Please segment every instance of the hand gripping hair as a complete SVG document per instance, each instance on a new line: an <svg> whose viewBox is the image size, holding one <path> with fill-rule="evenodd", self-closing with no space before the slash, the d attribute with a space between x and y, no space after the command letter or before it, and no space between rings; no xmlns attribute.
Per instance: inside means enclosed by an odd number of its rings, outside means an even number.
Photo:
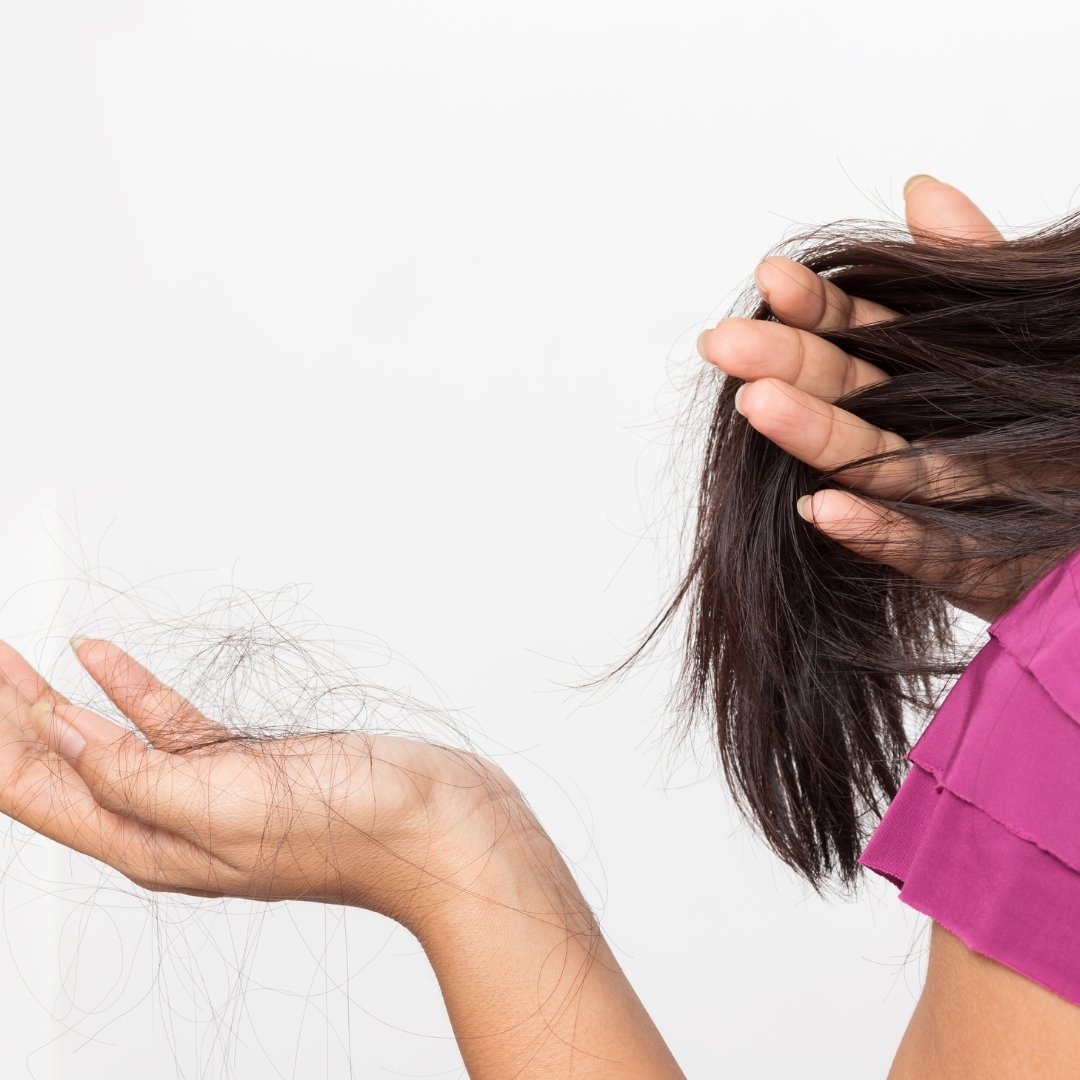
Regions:
<svg viewBox="0 0 1080 1080"><path fill-rule="evenodd" d="M636 659L678 611L686 617L684 662L676 696L683 713L714 728L724 770L738 805L778 856L819 891L834 873L846 887L857 883L859 851L903 777L908 749L904 706L932 709L936 679L959 673L951 604L988 619L1001 613L1054 564L1080 545L1080 215L1074 214L1019 239L978 242L909 236L891 225L847 221L807 233L783 245L768 265L806 288L807 304L838 313L817 320L814 335L781 324L765 299L746 293L734 310L770 328L731 318L711 333L713 354L752 329L760 349L791 356L792 379L743 380L706 366L700 389L711 401L688 565L672 600L619 671ZM736 391L748 385L742 407L769 394L774 424L805 427L808 407L829 414L831 432L860 435L864 454L818 470L759 433L736 409ZM795 392L796 373L815 368L843 373L833 384ZM851 488L861 499L860 514L835 510L853 505L827 493ZM807 521L796 512L797 500L811 493ZM856 297L863 319L842 317Z"/></svg>

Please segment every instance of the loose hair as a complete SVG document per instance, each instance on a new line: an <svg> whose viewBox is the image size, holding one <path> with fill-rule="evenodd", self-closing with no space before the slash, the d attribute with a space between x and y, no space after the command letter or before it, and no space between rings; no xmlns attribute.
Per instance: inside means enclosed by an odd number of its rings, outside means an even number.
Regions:
<svg viewBox="0 0 1080 1080"><path fill-rule="evenodd" d="M706 365L698 390L715 398L704 443L689 561L672 599L616 674L635 661L680 610L686 619L683 663L674 695L686 723L702 721L715 730L721 762L737 806L779 858L820 892L834 875L847 890L858 884L858 855L906 772L905 705L929 713L940 678L961 673L949 582L1005 572L1015 584L1008 606L1055 563L1080 546L1080 211L1017 239L977 244L939 239L917 241L889 223L846 221L801 234L773 251L797 260L848 293L895 310L898 319L820 333L821 338L881 368L889 378L839 397L834 404L913 443L910 448L868 455L820 472L782 450L735 412L733 398L743 381ZM848 548L796 515L796 499L817 490L846 487L832 477L855 466L917 459L919 481L897 500L851 491L883 511L901 512L923 530L918 558L949 569L948 581L924 582ZM943 495L925 465L931 453L966 481ZM777 322L768 304L748 289L731 313ZM881 532L865 536L865 545L893 543Z"/></svg>

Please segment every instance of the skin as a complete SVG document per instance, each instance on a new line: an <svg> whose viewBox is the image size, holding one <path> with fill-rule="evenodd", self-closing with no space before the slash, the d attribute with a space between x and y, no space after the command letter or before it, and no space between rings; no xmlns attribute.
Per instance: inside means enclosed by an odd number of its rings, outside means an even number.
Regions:
<svg viewBox="0 0 1080 1080"><path fill-rule="evenodd" d="M408 739L355 733L258 740L237 739L107 640L74 640L76 657L136 731L72 704L12 648L0 641L0 811L58 842L106 863L148 890L275 900L301 899L366 907L394 918L416 935L433 965L469 1075L475 1079L666 1080L684 1075L617 963L569 870L513 782L498 766L467 753ZM822 468L851 459L896 436L871 428L830 404L846 387L883 374L823 345L813 329L893 315L840 292L788 260L768 259L758 268L757 283L784 326L730 319L701 338L705 358L750 383L741 401L748 422L788 452ZM889 1073L889 1080L1066 1079L1080 1060L1080 1009L970 948L934 922L926 984ZM907 192L908 225L925 243L947 231L978 243L994 239L997 231L957 189L926 178ZM855 492L887 489L901 477L852 474L850 491L825 491L812 499L812 523L853 548L869 507ZM1007 593L975 596L959 581L956 595L989 618L1001 612ZM893 566L920 576L936 572L908 557L899 543ZM910 522L898 515L877 524L902 538L912 533Z"/></svg>
<svg viewBox="0 0 1080 1080"><path fill-rule="evenodd" d="M146 889L195 895L308 900L365 907L396 919L417 937L432 963L470 1077L485 1080L573 1077L588 1080L631 1075L647 1080L684 1076L615 959L567 866L512 782L498 766L467 753L405 738L356 734L303 736L277 740L237 740L117 646L105 640L73 641L78 660L138 732L130 732L95 712L74 706L10 646L0 642L0 811L58 842L110 865Z"/></svg>

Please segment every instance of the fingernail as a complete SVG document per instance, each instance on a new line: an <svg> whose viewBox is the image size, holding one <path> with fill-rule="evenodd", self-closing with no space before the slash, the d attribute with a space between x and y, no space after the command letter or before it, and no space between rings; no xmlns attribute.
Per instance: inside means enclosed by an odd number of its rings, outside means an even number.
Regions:
<svg viewBox="0 0 1080 1080"><path fill-rule="evenodd" d="M925 174L917 174L910 177L906 182L903 189L903 197L906 199L915 188L925 182L938 182L935 177Z"/></svg>
<svg viewBox="0 0 1080 1080"><path fill-rule="evenodd" d="M796 508L799 515L805 520L812 521L812 513L810 505L812 495L804 495L797 500Z"/></svg>
<svg viewBox="0 0 1080 1080"><path fill-rule="evenodd" d="M772 265L762 260L757 267L755 271L755 284L759 293L763 299L767 301L770 288L767 278L776 272Z"/></svg>
<svg viewBox="0 0 1080 1080"><path fill-rule="evenodd" d="M741 415L745 415L741 406L741 400L746 388L749 383L744 382L737 390L734 397L734 407Z"/></svg>
<svg viewBox="0 0 1080 1080"><path fill-rule="evenodd" d="M29 719L36 729L42 730L46 720L52 713L53 707L52 702L44 697L32 703L29 713Z"/></svg>
<svg viewBox="0 0 1080 1080"><path fill-rule="evenodd" d="M63 723L53 714L43 727L42 733L45 740L59 755L70 763L74 765L79 755L86 745L86 740L72 725Z"/></svg>
<svg viewBox="0 0 1080 1080"><path fill-rule="evenodd" d="M89 639L82 637L74 637L70 639L70 645L72 649L77 651L81 646L87 643Z"/></svg>
<svg viewBox="0 0 1080 1080"><path fill-rule="evenodd" d="M696 340L696 350L699 356L703 359L707 359L707 358L704 348L704 339L710 331L706 329L699 334Z"/></svg>

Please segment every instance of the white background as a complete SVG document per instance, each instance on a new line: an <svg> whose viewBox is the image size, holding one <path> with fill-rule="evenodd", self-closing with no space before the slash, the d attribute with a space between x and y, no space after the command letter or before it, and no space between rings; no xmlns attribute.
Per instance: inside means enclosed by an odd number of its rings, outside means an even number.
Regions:
<svg viewBox="0 0 1080 1080"><path fill-rule="evenodd" d="M377 679L452 709L517 779L578 871L626 970L689 1077L884 1077L922 981L926 923L877 880L857 903L818 901L739 822L708 758L662 753L674 642L632 680L597 698L564 687L622 657L663 601L677 574L677 531L688 496L669 464L697 331L719 319L767 249L799 227L844 217L895 217L907 175L925 170L968 190L999 224L1024 227L1070 210L1077 178L1071 126L1077 16L1068 7L990 6L974 18L958 6L581 2L138 3L7 2L0 6L0 312L5 500L0 542L0 632L73 693L89 694L64 649L72 631L152 637L154 619L184 620L217 589L286 590L342 637L376 636L393 652ZM454 1077L462 1071L436 985L413 939L380 917L307 905L247 906L155 898L15 827L3 851L0 1031L5 1077ZM174 658L213 631L201 613Z"/></svg>

